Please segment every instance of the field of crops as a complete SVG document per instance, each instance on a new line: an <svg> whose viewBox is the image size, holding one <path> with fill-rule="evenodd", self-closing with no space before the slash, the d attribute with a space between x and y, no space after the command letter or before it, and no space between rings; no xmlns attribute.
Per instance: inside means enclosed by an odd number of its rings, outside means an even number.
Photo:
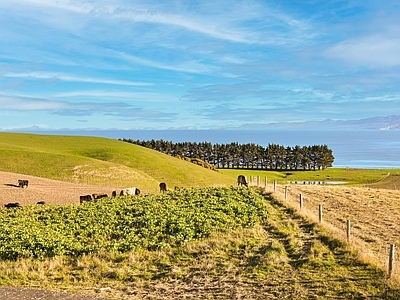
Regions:
<svg viewBox="0 0 400 300"><path fill-rule="evenodd" d="M138 248L152 250L168 248L179 246L189 241L209 236L213 231L226 232L242 227L249 227L260 223L267 215L263 205L262 197L253 191L245 188L207 188L203 189L184 189L170 193L151 195L110 198L102 199L96 202L88 202L83 205L45 206L31 205L20 208L0 210L0 259L15 259L23 257L44 258L53 257L61 255L73 256L108 251L127 252Z"/></svg>

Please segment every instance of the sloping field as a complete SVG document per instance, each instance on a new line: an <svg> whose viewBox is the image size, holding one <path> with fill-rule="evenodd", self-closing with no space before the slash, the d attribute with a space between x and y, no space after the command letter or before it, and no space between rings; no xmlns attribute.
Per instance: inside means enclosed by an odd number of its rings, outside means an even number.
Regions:
<svg viewBox="0 0 400 300"><path fill-rule="evenodd" d="M346 222L350 219L351 229L351 235L350 240L360 248L364 253L363 255L369 256L371 260L383 266L387 266L390 244L400 245L400 190L381 189L366 187L348 187L341 185L336 186L328 185L294 185L289 185L288 200L294 207L299 208L299 194L303 195L304 208L303 212L313 216L318 221L319 209L319 205L322 205L323 213L323 222L328 226L332 225L340 231L343 238L346 239ZM400 277L400 256L396 254L396 265L395 272ZM277 195L280 199L284 199L284 186L278 186Z"/></svg>
<svg viewBox="0 0 400 300"><path fill-rule="evenodd" d="M62 205L67 204L79 203L79 196L96 193L105 193L111 196L113 190L120 190L115 187L104 187L72 183L26 175L6 172L0 172L0 206L1 208L4 204L17 202L22 206L34 204L40 201L45 201L46 204ZM29 180L29 184L28 188L19 188L17 184L19 179L24 179Z"/></svg>
<svg viewBox="0 0 400 300"><path fill-rule="evenodd" d="M94 137L60 136L4 133L0 133L0 171L23 174L75 183L102 186L116 186L121 188L133 186L147 192L157 192L159 182L167 182L169 187L180 186L187 186L200 187L216 185L231 185L236 181L226 175L200 167L189 162L163 154L153 150L116 140Z"/></svg>
<svg viewBox="0 0 400 300"><path fill-rule="evenodd" d="M387 176L382 180L380 180L380 181L370 185L371 187L378 188L396 190L400 190L400 172L389 172Z"/></svg>

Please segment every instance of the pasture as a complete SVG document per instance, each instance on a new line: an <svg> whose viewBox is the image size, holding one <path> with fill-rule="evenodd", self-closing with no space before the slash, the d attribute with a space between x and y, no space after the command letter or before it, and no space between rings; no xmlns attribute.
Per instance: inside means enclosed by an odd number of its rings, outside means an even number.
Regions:
<svg viewBox="0 0 400 300"><path fill-rule="evenodd" d="M349 219L351 226L351 235L350 240L359 248L360 254L372 261L383 268L387 268L389 250L391 243L400 247L400 190L382 189L363 187L329 186L330 185L295 185L293 184L288 186L289 190L287 198L285 202L293 207L299 208L299 195L302 194L303 200L303 213L313 216L313 220L317 220L319 205L322 205L323 211L323 222L330 227L334 227L335 231L341 235L342 239L346 240L346 223ZM394 273L399 280L400 277L400 256L396 253L396 261ZM280 199L284 199L284 187L280 185L276 194Z"/></svg>
<svg viewBox="0 0 400 300"><path fill-rule="evenodd" d="M151 193L159 191L159 182L167 182L170 187L178 186L189 187L203 187L213 185L229 186L236 180L224 174L206 169L177 158L162 154L156 151L117 140L95 137L63 136L5 133L0 133L0 171L23 174L67 182L99 186L124 187L134 186L145 192Z"/></svg>
<svg viewBox="0 0 400 300"><path fill-rule="evenodd" d="M386 263L388 243L400 244L398 221L400 191L392 189L398 187L399 170L373 170L333 169L305 172L268 172L245 170L226 170L215 172L154 151L118 141L87 137L68 137L8 134L0 133L0 205L9 202L21 202L22 208L1 209L0 286L22 286L100 296L106 299L367 299L400 299L400 277L397 266L393 278L387 278ZM140 195L101 199L96 202L79 204L79 194L106 193L134 185L143 191ZM253 187L234 187L238 174L268 177L269 183L268 189ZM344 186L318 185L289 185L289 198L284 199L283 187L290 181L330 181L348 181ZM354 244L349 244L338 231L343 231L346 219L351 219ZM314 218L319 204L324 206L324 220L321 224ZM304 210L298 211L298 193L304 194ZM170 188L167 193L160 193L159 182L166 182ZM29 179L28 188L18 188L19 179ZM273 179L279 182L277 192L271 190ZM174 185L187 188L173 191ZM48 205L35 205L43 199Z"/></svg>
<svg viewBox="0 0 400 300"><path fill-rule="evenodd" d="M308 171L285 170L283 171L268 171L240 169L225 169L221 170L222 173L236 178L241 173L249 178L251 177L260 176L263 183L266 176L270 184L275 180L280 184L284 184L292 182L310 181L311 182L346 182L347 185L358 186L369 186L394 188L400 189L400 169L361 169L345 168L341 169L337 168L329 168L324 170Z"/></svg>

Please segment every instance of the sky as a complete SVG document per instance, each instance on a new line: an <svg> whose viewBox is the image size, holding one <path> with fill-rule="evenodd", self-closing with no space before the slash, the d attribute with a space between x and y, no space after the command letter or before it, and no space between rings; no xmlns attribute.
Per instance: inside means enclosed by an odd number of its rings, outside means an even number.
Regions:
<svg viewBox="0 0 400 300"><path fill-rule="evenodd" d="M0 130L42 129L47 130L70 129L229 129L269 123L359 119L400 114L400 2L396 0L347 0L299 0L200 0L0 0Z"/></svg>

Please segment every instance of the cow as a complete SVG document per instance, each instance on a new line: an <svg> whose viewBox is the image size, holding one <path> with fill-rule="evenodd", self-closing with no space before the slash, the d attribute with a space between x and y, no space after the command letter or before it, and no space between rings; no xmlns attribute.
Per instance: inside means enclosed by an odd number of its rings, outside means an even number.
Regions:
<svg viewBox="0 0 400 300"><path fill-rule="evenodd" d="M103 198L109 197L108 196L108 195L104 193L98 193L100 194L95 193L93 194L92 195L93 199L96 200Z"/></svg>
<svg viewBox="0 0 400 300"><path fill-rule="evenodd" d="M17 202L13 202L15 203L8 203L3 206L6 208L18 208L22 206Z"/></svg>
<svg viewBox="0 0 400 300"><path fill-rule="evenodd" d="M248 182L247 184L246 177L243 175L239 175L237 179L237 184L238 186L243 185L247 187L248 187Z"/></svg>
<svg viewBox="0 0 400 300"><path fill-rule="evenodd" d="M140 194L140 190L138 188L134 187L129 187L131 188L125 188L121 190L120 195L121 196L135 195L139 195Z"/></svg>
<svg viewBox="0 0 400 300"><path fill-rule="evenodd" d="M18 186L21 188L27 188L28 186L29 181L27 180L18 180Z"/></svg>
<svg viewBox="0 0 400 300"><path fill-rule="evenodd" d="M81 204L85 202L89 202L93 200L91 195L84 195L80 196L80 202Z"/></svg>
<svg viewBox="0 0 400 300"><path fill-rule="evenodd" d="M45 201L39 201L35 204L42 205L46 204Z"/></svg>
<svg viewBox="0 0 400 300"><path fill-rule="evenodd" d="M113 198L117 197L117 191L115 190L113 191L112 192L112 196Z"/></svg>
<svg viewBox="0 0 400 300"><path fill-rule="evenodd" d="M167 184L165 182L162 182L159 184L160 192L167 192Z"/></svg>

